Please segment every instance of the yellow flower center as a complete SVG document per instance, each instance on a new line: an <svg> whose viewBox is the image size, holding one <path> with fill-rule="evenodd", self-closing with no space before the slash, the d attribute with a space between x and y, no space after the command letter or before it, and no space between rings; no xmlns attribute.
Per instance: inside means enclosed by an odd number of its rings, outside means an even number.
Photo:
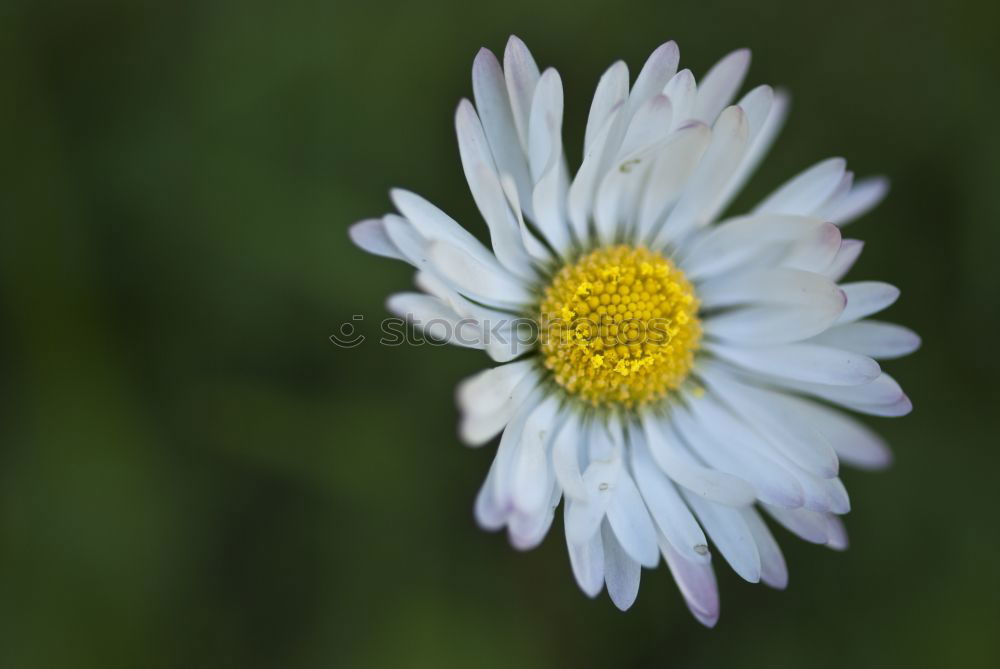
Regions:
<svg viewBox="0 0 1000 669"><path fill-rule="evenodd" d="M573 395L594 406L621 405L631 407L659 400L678 388L690 372L702 332L697 315L699 304L686 277L672 262L660 254L642 247L621 245L598 249L560 270L546 289L540 305L541 346L545 367L551 371L555 381Z"/></svg>

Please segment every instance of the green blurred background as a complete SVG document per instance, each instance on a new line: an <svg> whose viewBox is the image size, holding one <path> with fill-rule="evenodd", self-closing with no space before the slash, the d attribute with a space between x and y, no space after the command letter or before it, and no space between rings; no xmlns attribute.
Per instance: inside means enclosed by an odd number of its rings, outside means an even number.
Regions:
<svg viewBox="0 0 1000 669"><path fill-rule="evenodd" d="M4 171L0 210L0 667L725 667L1000 666L997 331L1000 320L1000 174L998 5L990 2L657 2L351 3L336 1L7 2L0 8L0 153ZM888 173L894 188L884 205L848 230L868 243L854 277L885 279L903 287L903 298L888 314L925 336L921 353L886 366L910 392L917 410L906 419L873 421L895 446L897 464L884 474L845 472L855 511L847 519L853 547L843 555L781 535L792 581L784 594L748 584L719 567L724 611L717 630L705 630L689 616L665 568L645 573L638 603L627 615L582 595L573 582L559 525L539 549L523 555L474 525L470 506L492 456L457 444L453 385L488 361L475 351L438 348L335 348L327 338L355 313L368 315L360 332L373 335L387 294L410 286L410 268L353 249L345 233L350 222L389 210L387 188L398 184L422 193L478 232L482 227L463 180L452 129L454 105L471 92L470 63L481 44L500 51L512 31L526 40L541 64L560 68L567 95L566 146L576 165L590 96L604 67L623 57L634 73L657 44L674 38L697 75L736 46L755 50L749 83L779 83L793 92L793 111L781 139L737 205L744 207L805 166L841 154L859 174Z"/></svg>

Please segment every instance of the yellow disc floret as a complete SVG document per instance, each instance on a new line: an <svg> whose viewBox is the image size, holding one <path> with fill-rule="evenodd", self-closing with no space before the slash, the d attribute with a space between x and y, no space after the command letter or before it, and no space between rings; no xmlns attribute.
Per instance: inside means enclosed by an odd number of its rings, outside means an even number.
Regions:
<svg viewBox="0 0 1000 669"><path fill-rule="evenodd" d="M545 367L551 371L555 381L569 393L594 406L621 405L631 407L656 401L679 387L691 370L702 332L697 316L698 304L691 285L680 270L661 254L644 248L621 245L595 250L557 272L545 292L540 305L541 346Z"/></svg>

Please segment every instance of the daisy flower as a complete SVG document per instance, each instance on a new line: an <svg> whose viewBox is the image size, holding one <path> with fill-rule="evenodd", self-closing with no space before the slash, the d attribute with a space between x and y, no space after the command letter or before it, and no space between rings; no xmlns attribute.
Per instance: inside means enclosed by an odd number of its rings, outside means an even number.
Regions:
<svg viewBox="0 0 1000 669"><path fill-rule="evenodd" d="M540 71L524 43L512 36L501 62L484 48L473 62L473 100L460 102L455 119L461 161L473 198L489 230L491 250L433 204L410 192L395 189L390 196L399 213L354 224L349 235L363 250L413 264L420 291L393 295L387 307L434 338L482 349L498 364L459 384L460 438L474 447L500 437L495 458L475 503L475 516L484 529L506 528L513 546L527 550L543 540L561 502L569 561L579 587L592 598L605 588L617 608L628 609L637 597L641 570L666 562L691 613L705 625L714 626L720 609L711 556L716 552L745 580L785 588L786 562L764 516L809 542L843 550L848 541L840 517L851 509L838 464L874 469L887 465L891 455L881 439L838 407L877 416L901 416L913 408L907 396L877 362L914 352L920 340L910 329L867 318L895 302L899 290L879 281L839 283L860 255L863 242L842 238L841 227L879 203L888 187L881 177L856 181L841 157L824 160L788 181L746 214L717 220L771 145L784 120L788 98L763 84L731 105L750 63L748 50L733 51L700 80L678 67L679 49L670 41L653 52L631 85L627 65L617 61L599 80L586 122L582 163L571 178L562 147L563 89L557 70Z"/></svg>

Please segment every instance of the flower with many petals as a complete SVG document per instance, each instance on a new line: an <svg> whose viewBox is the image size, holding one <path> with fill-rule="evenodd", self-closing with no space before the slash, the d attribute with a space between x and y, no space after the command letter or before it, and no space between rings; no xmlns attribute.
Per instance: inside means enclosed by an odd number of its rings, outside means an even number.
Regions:
<svg viewBox="0 0 1000 669"><path fill-rule="evenodd" d="M511 37L501 64L491 51L481 50L473 65L474 104L463 99L455 117L461 160L473 198L489 230L489 249L441 210L410 191L392 191L397 213L353 225L350 236L364 250L413 264L420 292L393 295L388 308L436 338L485 350L497 364L460 384L461 439L480 446L500 435L496 456L475 504L475 516L485 529L507 528L512 545L526 550L544 539L561 501L570 563L579 586L592 597L605 587L615 605L626 610L637 597L641 567L655 568L663 557L694 617L710 627L719 619L719 600L711 560L717 551L743 579L783 589L788 579L785 561L763 515L807 541L843 550L847 542L841 519L851 506L838 474L840 462L863 468L883 468L891 457L880 437L835 407L882 417L909 413L910 400L877 361L906 355L919 347L919 338L907 328L867 318L894 303L899 290L880 281L840 282L862 252L862 242L842 237L840 228L879 203L888 188L883 178L856 181L840 157L822 161L784 184L747 214L718 219L769 148L784 120L788 99L765 84L751 90L732 105L750 62L748 50L729 53L697 83L690 70L678 70L679 51L672 41L655 50L631 85L626 64L615 63L598 82L586 126L582 164L571 179L562 148L563 89L555 69L540 71L523 42Z"/></svg>

